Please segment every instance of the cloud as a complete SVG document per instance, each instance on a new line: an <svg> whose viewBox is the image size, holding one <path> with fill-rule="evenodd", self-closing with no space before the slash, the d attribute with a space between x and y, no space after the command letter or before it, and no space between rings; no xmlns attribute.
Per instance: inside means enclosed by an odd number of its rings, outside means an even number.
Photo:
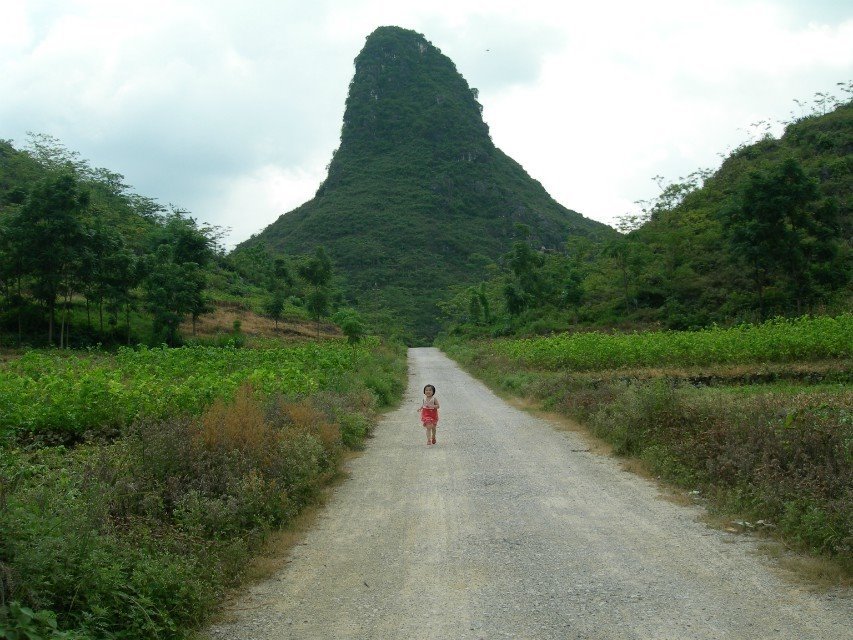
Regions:
<svg viewBox="0 0 853 640"><path fill-rule="evenodd" d="M203 3L147 3L131 6L124 3L88 2L56 15L39 13L34 4L0 16L11 32L21 35L13 42L6 40L0 67L0 91L4 96L0 114L5 130L21 143L26 130L50 133L94 163L125 174L138 191L188 208L201 218L223 218L218 202L206 196L211 191L221 194L227 184L248 197L246 207L252 207L252 193L242 188L246 176L264 175L263 167L277 166L296 175L312 171L305 166L317 166L317 155L328 157L336 144L351 65L349 53L333 64L336 51L328 48L311 26L316 15L274 3L257 3L252 13L227 6L212 11ZM234 221L235 234L245 235L239 218ZM322 3L313 5L312 11L324 11ZM223 199L233 205L233 196Z"/></svg>
<svg viewBox="0 0 853 640"><path fill-rule="evenodd" d="M716 167L721 153L745 140L749 123L759 119L785 119L794 99L831 86L851 70L852 21L834 27L790 24L784 13L769 5L740 6L718 3L711 12L706 5L679 4L677 11L648 12L648 5L626 5L616 17L605 4L589 7L582 15L568 9L554 15L552 22L565 30L565 48L547 56L539 80L484 99L486 115L496 144L524 165L560 202L593 218L612 223L616 217L636 208L632 201L653 197L658 191L650 178L659 173L672 180L701 167Z"/></svg>
<svg viewBox="0 0 853 640"><path fill-rule="evenodd" d="M245 239L314 194L338 139L353 59L375 27L392 24L420 31L453 60L471 86L479 88L484 115L497 145L516 159L563 204L606 222L656 191L650 177L660 173L673 178L719 162L718 154L742 141L752 121L787 119L795 98L806 98L851 76L853 19L828 1L804 4L792 1L686 3L662 0L559 4L542 0L474 0L315 2L255 0L247 6L223 1L151 0L143 3L79 0L75 2L17 2L0 4L0 136L22 142L26 130L52 134L93 163L124 174L138 192L190 210L200 219L234 228L230 242Z"/></svg>
<svg viewBox="0 0 853 640"><path fill-rule="evenodd" d="M209 222L216 225L231 228L226 244L229 249L261 230L276 218L275 212L282 213L292 210L312 198L325 174L325 170L290 169L275 165L263 165L255 168L249 172L216 182L210 194L210 200L204 208L216 212Z"/></svg>

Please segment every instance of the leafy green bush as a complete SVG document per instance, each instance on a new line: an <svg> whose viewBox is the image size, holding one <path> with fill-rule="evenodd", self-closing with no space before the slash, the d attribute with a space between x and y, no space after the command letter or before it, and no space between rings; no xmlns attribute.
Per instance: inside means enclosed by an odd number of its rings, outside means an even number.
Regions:
<svg viewBox="0 0 853 640"><path fill-rule="evenodd" d="M346 413L339 416L341 427L341 435L343 444L351 449L361 449L364 441L368 434L370 425L369 421L363 414L357 413Z"/></svg>
<svg viewBox="0 0 853 640"><path fill-rule="evenodd" d="M72 632L59 630L57 625L56 616L53 612L45 610L35 612L28 607L22 606L17 600L5 605L0 606L0 639L11 640L89 640L85 636Z"/></svg>

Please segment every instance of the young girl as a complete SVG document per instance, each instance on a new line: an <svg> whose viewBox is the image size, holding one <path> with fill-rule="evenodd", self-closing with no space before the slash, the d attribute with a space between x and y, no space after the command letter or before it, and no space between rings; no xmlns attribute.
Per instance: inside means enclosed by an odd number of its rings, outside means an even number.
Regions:
<svg viewBox="0 0 853 640"><path fill-rule="evenodd" d="M438 421L438 410L440 406L438 401L435 397L435 393L436 389L433 385L429 384L424 387L423 393L425 397L422 401L422 405L418 410L420 414L422 423L426 430L427 438L427 444L432 445L436 444L436 429Z"/></svg>

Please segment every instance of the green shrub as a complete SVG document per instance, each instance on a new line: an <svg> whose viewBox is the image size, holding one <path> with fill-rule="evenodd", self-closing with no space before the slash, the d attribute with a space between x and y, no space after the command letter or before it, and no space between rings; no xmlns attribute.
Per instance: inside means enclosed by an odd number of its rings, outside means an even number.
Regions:
<svg viewBox="0 0 853 640"><path fill-rule="evenodd" d="M13 601L6 605L0 606L0 639L11 640L89 640L89 637L70 631L59 631L55 613L47 610L34 611L28 607L22 606L18 601Z"/></svg>
<svg viewBox="0 0 853 640"><path fill-rule="evenodd" d="M626 385L613 400L602 404L589 420L594 432L611 443L618 454L635 455L645 460L653 471L686 487L700 485L727 510L774 521L782 532L818 552L849 556L853 540L853 491L850 449L853 436L851 421L851 394L802 393L795 396L770 392L762 395L738 396L710 390L677 389L660 382Z"/></svg>
<svg viewBox="0 0 853 640"><path fill-rule="evenodd" d="M363 448L364 442L369 432L370 424L369 420L362 414L358 413L345 413L338 416L341 427L341 436L344 445L351 449L357 450Z"/></svg>

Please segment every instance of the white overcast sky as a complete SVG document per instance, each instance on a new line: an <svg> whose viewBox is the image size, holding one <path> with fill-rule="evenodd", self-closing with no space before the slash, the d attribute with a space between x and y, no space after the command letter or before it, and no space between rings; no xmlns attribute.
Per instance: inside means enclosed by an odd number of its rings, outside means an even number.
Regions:
<svg viewBox="0 0 853 640"><path fill-rule="evenodd" d="M365 37L378 26L395 25L418 31L452 59L471 87L477 87L494 143L524 166L561 204L608 224L659 192L652 176L674 180L701 167L717 168L722 154L754 135L749 126L758 121L779 122L802 113L793 99L810 101L817 91L837 92L836 83L853 80L853 3L848 0L615 0L611 1L467 0L262 0L226 1L204 0L0 0L0 137L24 146L27 131L53 135L92 163L123 174L136 192L189 210L198 220L230 228L228 246L240 242L313 196L338 141L348 84Z"/></svg>

